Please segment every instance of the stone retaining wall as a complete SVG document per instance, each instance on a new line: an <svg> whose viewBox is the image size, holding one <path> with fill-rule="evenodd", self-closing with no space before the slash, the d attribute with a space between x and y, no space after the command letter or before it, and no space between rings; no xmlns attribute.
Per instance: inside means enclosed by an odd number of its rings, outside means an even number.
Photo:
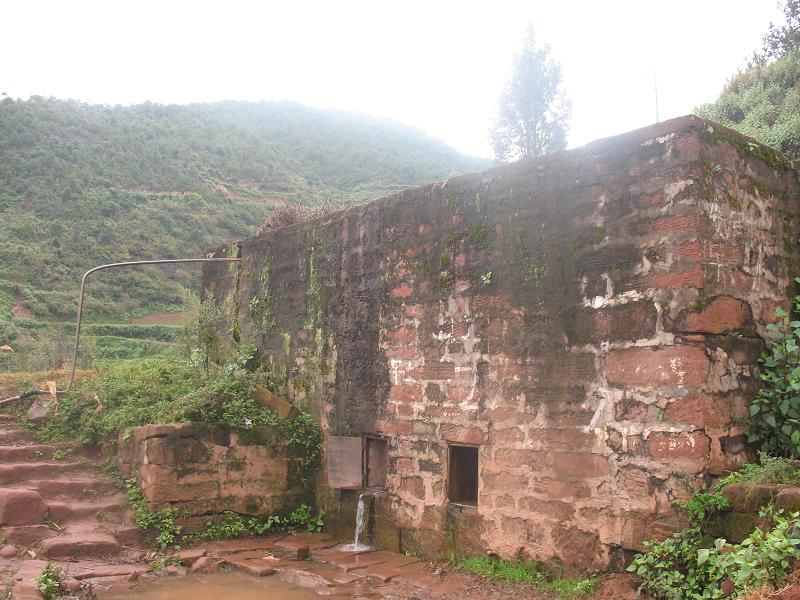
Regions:
<svg viewBox="0 0 800 600"><path fill-rule="evenodd" d="M225 426L202 423L184 423L163 425L150 425L134 428L130 439L118 439L117 458L120 469L126 477L136 477L152 510L159 510L168 506L177 507L192 517L230 511L248 515L282 514L295 508L300 502L310 500L300 484L303 467L303 459L267 427L244 431L234 431Z"/></svg>

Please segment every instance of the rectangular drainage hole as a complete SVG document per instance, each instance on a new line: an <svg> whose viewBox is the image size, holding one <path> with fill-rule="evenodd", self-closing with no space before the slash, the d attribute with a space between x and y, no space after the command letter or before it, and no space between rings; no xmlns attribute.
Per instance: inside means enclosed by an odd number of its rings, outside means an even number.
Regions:
<svg viewBox="0 0 800 600"><path fill-rule="evenodd" d="M448 498L450 502L468 505L477 506L478 494L478 448L473 446L460 446L450 445L449 450L448 483Z"/></svg>

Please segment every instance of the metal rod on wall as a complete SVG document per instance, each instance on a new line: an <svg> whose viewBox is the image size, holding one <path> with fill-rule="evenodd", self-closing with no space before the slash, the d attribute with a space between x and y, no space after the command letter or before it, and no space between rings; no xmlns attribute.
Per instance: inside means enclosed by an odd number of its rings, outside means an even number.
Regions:
<svg viewBox="0 0 800 600"><path fill-rule="evenodd" d="M191 258L187 259L164 259L122 262L100 265L85 272L82 277L80 287L78 308L75 337L70 377L66 387L63 391L59 391L56 393L67 393L70 389L74 381L77 365L82 319L82 314L84 299L86 281L89 275L97 271L107 269L131 266L148 265L159 265L179 263L214 262L240 262L241 258Z"/></svg>

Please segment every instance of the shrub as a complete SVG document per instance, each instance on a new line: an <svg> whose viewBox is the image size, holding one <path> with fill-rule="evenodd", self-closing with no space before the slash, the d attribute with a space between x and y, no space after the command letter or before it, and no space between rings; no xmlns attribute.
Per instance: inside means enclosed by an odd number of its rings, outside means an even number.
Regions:
<svg viewBox="0 0 800 600"><path fill-rule="evenodd" d="M789 313L779 308L774 313L785 321L783 325L768 325L772 342L768 350L764 352L760 360L764 367L761 374L763 384L750 406L751 421L748 440L759 444L764 452L773 455L800 458L800 321L794 320L786 324ZM800 296L794 296L794 312L800 312ZM794 281L800 282L800 277Z"/></svg>

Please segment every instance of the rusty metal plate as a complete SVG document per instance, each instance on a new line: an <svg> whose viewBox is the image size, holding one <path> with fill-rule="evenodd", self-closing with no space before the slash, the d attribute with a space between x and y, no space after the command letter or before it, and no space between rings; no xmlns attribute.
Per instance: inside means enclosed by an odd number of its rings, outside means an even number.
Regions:
<svg viewBox="0 0 800 600"><path fill-rule="evenodd" d="M328 436L326 449L328 481L330 487L340 489L361 489L363 484L363 464L362 437Z"/></svg>

